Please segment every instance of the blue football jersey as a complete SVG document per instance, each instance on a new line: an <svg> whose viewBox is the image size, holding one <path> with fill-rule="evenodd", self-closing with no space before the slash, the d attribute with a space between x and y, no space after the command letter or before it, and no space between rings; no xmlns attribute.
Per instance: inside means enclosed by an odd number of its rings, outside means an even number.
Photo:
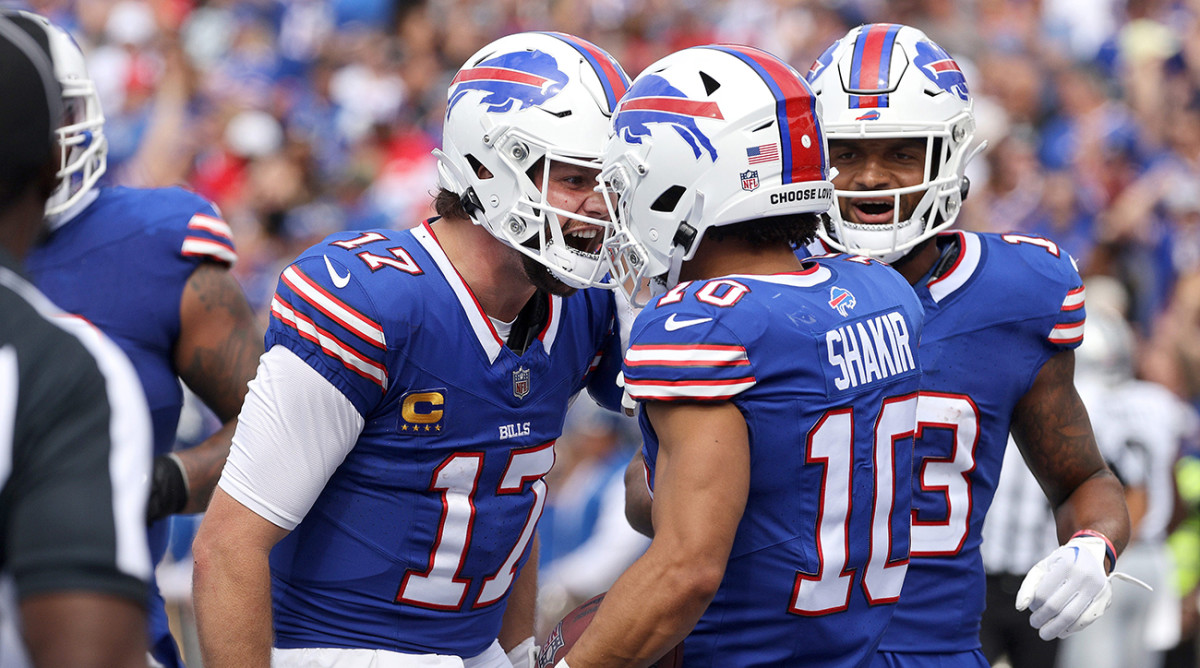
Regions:
<svg viewBox="0 0 1200 668"><path fill-rule="evenodd" d="M982 525L998 482L1014 406L1031 386L1044 363L1059 352L1076 347L1082 339L1085 312L1082 282L1069 255L1048 239L1026 235L949 232L936 238L945 259L956 249L952 267L933 278L933 272L915 286L926 312L920 351L923 367L915 444L911 560L900 603L880 648L885 651L938 653L978 649L980 622L985 603L985 578L980 551Z"/></svg>
<svg viewBox="0 0 1200 668"><path fill-rule="evenodd" d="M749 494L721 587L685 644L685 666L803 666L838 668L867 665L896 606L909 554L911 454L920 366L921 306L909 285L889 266L861 257L842 255L810 259L802 272L765 276L740 275L680 284L643 310L635 321L625 362L626 388L639 401L731 401L746 418L750 440L751 475ZM652 482L659 442L643 411L641 416L648 480Z"/></svg>
<svg viewBox="0 0 1200 668"><path fill-rule="evenodd" d="M185 284L200 262L214 262L231 265L237 260L230 229L207 200L182 188L144 189L113 187L98 189L94 200L30 251L25 264L36 285L63 310L88 320L113 340L132 361L146 395L151 414L155 455L171 451L174 444L183 398L172 355L180 332L180 304ZM157 660L167 666L179 666L162 602L152 581L150 606L151 642ZM168 544L168 523L162 520L151 527L148 535L153 563L159 562Z"/></svg>
<svg viewBox="0 0 1200 668"><path fill-rule="evenodd" d="M308 250L283 271L273 302L266 346L284 345L325 377L351 401L366 421L359 437L299 525L275 547L270 557L277 647L375 648L404 652L473 656L485 650L497 636L510 587L525 563L547 491L543 476L550 470L570 399L589 385L605 391L592 393L607 407L617 408L621 394L614 382L620 359L613 295L607 291L585 290L566 298L538 294L549 317L531 344L520 356L505 345L436 240L437 222L406 231L339 232Z"/></svg>

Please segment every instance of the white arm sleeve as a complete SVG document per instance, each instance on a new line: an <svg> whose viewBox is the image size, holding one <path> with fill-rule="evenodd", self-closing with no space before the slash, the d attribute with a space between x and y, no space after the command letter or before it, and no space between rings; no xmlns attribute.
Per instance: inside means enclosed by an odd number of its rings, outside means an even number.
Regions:
<svg viewBox="0 0 1200 668"><path fill-rule="evenodd" d="M261 357L256 376L249 386L219 487L243 505L274 524L290 531L303 519L333 473L355 444L365 422L352 403L323 376L285 347L274 346Z"/></svg>

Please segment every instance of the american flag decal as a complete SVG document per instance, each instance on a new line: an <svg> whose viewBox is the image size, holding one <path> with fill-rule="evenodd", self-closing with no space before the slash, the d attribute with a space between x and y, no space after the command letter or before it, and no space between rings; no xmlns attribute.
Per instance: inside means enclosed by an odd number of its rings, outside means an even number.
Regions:
<svg viewBox="0 0 1200 668"><path fill-rule="evenodd" d="M779 152L777 144L768 144L747 148L746 152L749 164L759 164L774 161L779 159Z"/></svg>

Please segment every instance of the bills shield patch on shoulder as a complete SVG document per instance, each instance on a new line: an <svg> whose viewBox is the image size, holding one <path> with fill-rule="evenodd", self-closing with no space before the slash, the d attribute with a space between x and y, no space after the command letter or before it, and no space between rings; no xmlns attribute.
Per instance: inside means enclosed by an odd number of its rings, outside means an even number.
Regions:
<svg viewBox="0 0 1200 668"><path fill-rule="evenodd" d="M746 191L755 191L760 185L758 170L749 170L741 173L740 172L741 184L742 189Z"/></svg>
<svg viewBox="0 0 1200 668"><path fill-rule="evenodd" d="M513 371L513 395L518 399L522 399L530 393L530 383L531 373L529 369L522 366Z"/></svg>

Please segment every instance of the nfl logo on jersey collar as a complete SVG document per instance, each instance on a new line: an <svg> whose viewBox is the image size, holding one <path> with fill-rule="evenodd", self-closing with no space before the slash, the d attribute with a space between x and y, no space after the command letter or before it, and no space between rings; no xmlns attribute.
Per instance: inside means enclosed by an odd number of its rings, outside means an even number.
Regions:
<svg viewBox="0 0 1200 668"><path fill-rule="evenodd" d="M518 399L522 399L529 394L531 385L530 381L531 375L530 369L522 366L512 372L513 384L513 395Z"/></svg>

